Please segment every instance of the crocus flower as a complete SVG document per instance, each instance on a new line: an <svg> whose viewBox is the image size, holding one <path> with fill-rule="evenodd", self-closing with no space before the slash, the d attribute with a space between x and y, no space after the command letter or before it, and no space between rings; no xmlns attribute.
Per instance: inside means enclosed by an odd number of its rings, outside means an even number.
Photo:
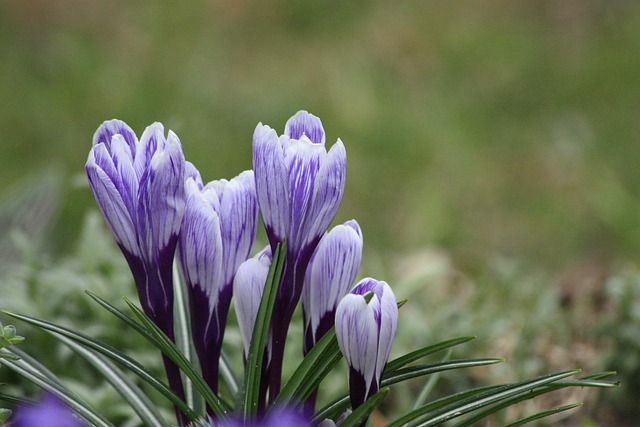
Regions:
<svg viewBox="0 0 640 427"><path fill-rule="evenodd" d="M41 426L56 427L85 427L86 425L76 414L59 399L52 395L46 395L39 403L34 406L23 406L18 409L11 425L14 427L37 427Z"/></svg>
<svg viewBox="0 0 640 427"><path fill-rule="evenodd" d="M248 258L255 238L258 214L253 171L246 171L229 181L225 180L213 181L203 187L196 169L189 167L190 176L185 183L187 199L178 245L178 260L187 288L189 295L193 341L198 355L203 376L214 392L217 392L219 358L227 316L231 301L234 277L240 264Z"/></svg>
<svg viewBox="0 0 640 427"><path fill-rule="evenodd" d="M325 134L320 119L304 111L300 111L287 121L284 134L280 136L269 126L258 124L253 135L253 162L259 206L272 250L286 238L287 248L285 268L278 292L272 326L273 362L270 385L270 395L275 396L279 391L284 346L289 324L302 290L307 264L318 242L335 216L343 195L346 172L346 152L343 144L339 139L328 152L325 147Z"/></svg>
<svg viewBox="0 0 640 427"><path fill-rule="evenodd" d="M352 286L358 271L362 257L363 237L358 223L354 220L350 220L341 225L336 226L322 237L312 256L307 269L301 298L302 302L305 321L305 335L304 350L306 354L324 334L335 324L335 313L339 302L347 293Z"/></svg>
<svg viewBox="0 0 640 427"><path fill-rule="evenodd" d="M169 338L174 339L173 318L173 288L172 265L185 203L185 160L180 141L171 130L165 139L163 126L158 122L147 127L139 140L129 126L118 120L103 122L94 135L93 144L85 167L91 189L108 225L125 257L133 274L142 307L145 312ZM165 357L165 365L171 388L180 395L184 394L178 368Z"/></svg>
<svg viewBox="0 0 640 427"><path fill-rule="evenodd" d="M268 246L253 257L241 264L236 273L233 285L234 299L234 304L243 341L244 353L245 357L248 355L250 342L253 331L256 318L264 290L266 280L272 259L271 248Z"/></svg>
<svg viewBox="0 0 640 427"><path fill-rule="evenodd" d="M379 390L380 380L385 366L388 359L397 328L398 312L396 299L388 283L370 278L362 279L342 300L337 307L335 324L338 343L349 367L349 385L351 402L354 409L363 403ZM373 295L367 304L365 295L373 291Z"/></svg>

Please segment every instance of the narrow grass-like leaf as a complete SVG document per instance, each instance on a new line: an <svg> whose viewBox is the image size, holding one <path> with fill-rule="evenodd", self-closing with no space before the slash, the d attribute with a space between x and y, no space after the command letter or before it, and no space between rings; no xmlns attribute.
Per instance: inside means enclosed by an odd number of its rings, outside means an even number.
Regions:
<svg viewBox="0 0 640 427"><path fill-rule="evenodd" d="M292 403L300 404L311 395L320 383L338 362L342 357L335 333L335 329L333 326L312 348L282 389L275 402L278 405L286 405Z"/></svg>
<svg viewBox="0 0 640 427"><path fill-rule="evenodd" d="M504 359L496 358L484 358L482 359L469 359L455 360L444 362L425 365L413 366L412 367L399 369L392 372L383 374L381 382L381 386L387 386L413 378L449 370L466 368L482 366L504 362Z"/></svg>
<svg viewBox="0 0 640 427"><path fill-rule="evenodd" d="M69 338L88 348L92 349L104 355L110 359L122 365L156 389L172 403L180 409L189 419L194 420L198 418L197 414L190 408L165 384L141 364L115 348L85 335L54 323L24 315L3 311L5 314L40 328Z"/></svg>
<svg viewBox="0 0 640 427"><path fill-rule="evenodd" d="M375 408L379 405L389 392L389 388L384 388L380 390L352 412L349 416L348 415L340 425L340 427L357 427L366 421Z"/></svg>
<svg viewBox="0 0 640 427"><path fill-rule="evenodd" d="M424 405L429 395L435 386L440 377L441 373L432 374L427 382L423 387L420 393L416 399L413 405L412 410L420 407ZM442 363L443 363L449 360L452 354L453 350L449 348L444 358L442 358Z"/></svg>
<svg viewBox="0 0 640 427"><path fill-rule="evenodd" d="M77 413L81 417L94 426L99 427L115 427L109 421L100 414L91 406L59 382L53 381L43 374L35 367L29 364L24 357L19 360L4 359L0 361L3 365L12 370L39 387L56 396L63 401ZM2 348L1 352L11 352L12 350Z"/></svg>
<svg viewBox="0 0 640 427"><path fill-rule="evenodd" d="M88 349L66 337L59 336L58 338L67 346L87 360L89 364L99 371L101 375L105 378L133 409L137 413L144 425L164 427L169 427L170 425L160 414L155 405L141 389L118 367L104 356L94 351Z"/></svg>
<svg viewBox="0 0 640 427"><path fill-rule="evenodd" d="M274 304L284 265L286 250L286 242L284 241L275 250L264 288L263 294L254 326L249 348L240 399L240 412L245 420L252 418L256 413L258 409L260 390L260 386L264 353L267 342Z"/></svg>
<svg viewBox="0 0 640 427"><path fill-rule="evenodd" d="M220 377L224 380L232 395L236 395L239 390L239 381L235 373L231 367L231 364L225 352L221 350L220 365Z"/></svg>
<svg viewBox="0 0 640 427"><path fill-rule="evenodd" d="M158 348L182 370L193 382L194 387L200 392L205 401L218 417L225 418L228 416L228 410L220 399L213 392L199 373L195 370L193 366L184 356L172 341L153 322L143 311L125 297L125 301L146 330L155 337L156 341L160 344Z"/></svg>
<svg viewBox="0 0 640 427"><path fill-rule="evenodd" d="M419 359L440 351L465 343L476 338L475 336L468 336L448 340L432 345L423 348L404 355L393 360L387 363L384 372L389 373L394 371L402 367Z"/></svg>
<svg viewBox="0 0 640 427"><path fill-rule="evenodd" d="M193 365L192 341L190 330L190 320L188 303L182 279L177 264L177 259L173 265L174 303L174 324L176 339L176 345L188 361ZM195 408L195 395L194 386L191 380L182 372L182 378L184 386L186 403L192 408Z"/></svg>
<svg viewBox="0 0 640 427"><path fill-rule="evenodd" d="M471 412L488 406L499 401L511 398L524 392L527 393L537 388L578 373L581 370L573 370L539 377L513 384L503 386L495 390L491 390L462 400L427 413L418 417L412 421L404 424L408 427L427 427L439 425L444 422Z"/></svg>
<svg viewBox="0 0 640 427"><path fill-rule="evenodd" d="M506 425L503 427L518 427L543 418L553 415L582 406L582 403L576 403L541 412Z"/></svg>
<svg viewBox="0 0 640 427"><path fill-rule="evenodd" d="M36 402L30 399L25 398L6 394L4 393L0 393L0 401L3 401L17 406L18 405L27 406L27 405L31 406L36 404Z"/></svg>
<svg viewBox="0 0 640 427"><path fill-rule="evenodd" d="M457 360L427 365L406 368L384 375L381 383L381 387L387 387L396 383L417 377L436 373L449 370L480 366L502 362L504 359L466 359L464 360ZM334 418L350 406L348 393L328 404L314 415L313 422L319 422L326 418ZM496 388L492 386L486 389Z"/></svg>

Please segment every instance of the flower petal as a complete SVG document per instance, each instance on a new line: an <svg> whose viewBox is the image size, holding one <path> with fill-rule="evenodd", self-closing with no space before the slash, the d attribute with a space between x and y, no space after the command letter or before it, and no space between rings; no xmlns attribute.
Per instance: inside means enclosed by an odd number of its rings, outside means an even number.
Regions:
<svg viewBox="0 0 640 427"><path fill-rule="evenodd" d="M137 234L131 217L119 191L109 175L97 164L95 155L101 150L104 150L104 145L100 144L92 149L85 167L90 187L108 225L118 244L129 253L141 257L137 242Z"/></svg>
<svg viewBox="0 0 640 427"><path fill-rule="evenodd" d="M275 249L275 245L283 240L287 233L289 221L289 198L288 191L289 185L284 160L284 152L279 139L275 131L269 127L260 124L256 127L253 137L253 164L258 202L271 246Z"/></svg>
<svg viewBox="0 0 640 427"><path fill-rule="evenodd" d="M397 330L398 316L397 300L390 286L385 282L381 282L383 285L383 292L380 301L381 308L380 334L379 338L378 355L376 366L376 377L380 379L388 360L393 342L395 338Z"/></svg>
<svg viewBox="0 0 640 427"><path fill-rule="evenodd" d="M305 136L312 142L316 144L320 144L324 145L325 141L325 133L320 119L304 110L299 111L286 122L285 129L285 135L292 139L298 140Z"/></svg>
<svg viewBox="0 0 640 427"><path fill-rule="evenodd" d="M148 168L152 158L159 148L163 150L165 145L164 128L161 123L156 122L146 128L142 135L139 143L137 143L134 160L134 168L136 171L138 177L141 181L143 174Z"/></svg>
<svg viewBox="0 0 640 427"><path fill-rule="evenodd" d="M93 147L103 142L107 147L109 152L111 152L111 142L114 135L121 135L129 147L130 151L130 155L133 159L133 156L136 151L138 140L132 129L123 121L114 119L115 120L104 121L99 127L94 134L93 139Z"/></svg>
<svg viewBox="0 0 640 427"><path fill-rule="evenodd" d="M359 225L354 219L335 227L323 236L312 256L306 274L302 297L302 301L307 324L311 329L313 335L314 343L320 337L316 337L320 323L329 314L334 314L340 300L347 294L355 279L360 265L362 254L363 239ZM330 317L333 325L334 315Z"/></svg>
<svg viewBox="0 0 640 427"><path fill-rule="evenodd" d="M248 354L250 342L261 299L264 291L265 284L272 258L270 246L266 246L263 250L253 257L247 260L240 265L236 273L233 284L234 304L243 341L245 355Z"/></svg>

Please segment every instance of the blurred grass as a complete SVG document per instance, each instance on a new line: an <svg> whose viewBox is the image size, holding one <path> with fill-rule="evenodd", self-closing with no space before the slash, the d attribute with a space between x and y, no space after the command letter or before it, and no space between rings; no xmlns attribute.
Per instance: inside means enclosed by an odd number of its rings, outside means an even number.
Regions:
<svg viewBox="0 0 640 427"><path fill-rule="evenodd" d="M348 148L349 174L347 193L338 219L359 218L370 247L392 251L429 245L450 249L461 261L476 266L489 254L525 256L556 269L571 260L594 256L608 260L640 253L637 151L640 105L640 5L632 1L540 2L328 2L313 4L279 1L208 2L133 4L128 2L40 1L0 3L0 106L0 182L3 187L53 162L69 177L82 172L92 134L101 121L118 116L140 132L152 121L161 121L180 135L188 157L196 162L206 178L229 177L250 166L250 142L253 129L260 120L280 130L294 111L305 108L323 118L330 142L341 136ZM93 203L88 191L67 185L62 218L54 243L67 248L83 211Z"/></svg>
<svg viewBox="0 0 640 427"><path fill-rule="evenodd" d="M348 177L345 198L336 221L357 218L366 239L364 274L381 276L415 299L413 316L423 315L426 329L408 331L402 344L413 348L410 335L425 341L477 333L488 346L472 347L474 355L501 356L513 351L512 369L524 357L518 376L585 363L596 370L633 347L623 331L606 342L598 335L596 318L634 331L631 309L613 315L618 304L607 295L608 283L620 277L635 276L640 252L640 169L637 164L640 120L640 3L629 1L406 1L301 2L248 0L140 3L30 0L0 1L0 191L8 195L23 191L32 176L54 169L62 182L60 203L40 197L39 209L53 211L32 216L52 223L41 250L54 260L66 253L76 256L79 225L94 203L82 171L93 133L102 121L116 117L127 121L138 133L155 120L178 133L186 153L207 180L230 177L251 166L251 134L259 121L282 131L286 119L301 108L322 117L330 143L340 136L348 150ZM585 356L586 360L558 356L561 347ZM631 373L639 364L624 358ZM0 208L12 209L6 197Z"/></svg>

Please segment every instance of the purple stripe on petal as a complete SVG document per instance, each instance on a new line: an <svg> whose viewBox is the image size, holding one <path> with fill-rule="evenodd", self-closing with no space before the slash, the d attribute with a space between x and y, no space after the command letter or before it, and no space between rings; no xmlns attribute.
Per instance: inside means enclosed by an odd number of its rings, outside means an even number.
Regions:
<svg viewBox="0 0 640 427"><path fill-rule="evenodd" d="M292 139L298 140L305 136L312 142L315 144L320 144L324 145L325 141L325 133L320 119L306 111L299 111L286 122L285 129L285 135Z"/></svg>
<svg viewBox="0 0 640 427"><path fill-rule="evenodd" d="M260 209L272 249L274 249L277 243L282 241L286 235L289 222L289 178L286 172L283 148L276 132L269 127L260 124L256 127L253 137L253 163L257 196Z"/></svg>
<svg viewBox="0 0 640 427"><path fill-rule="evenodd" d="M158 148L163 149L165 144L164 129L162 124L156 122L146 128L141 137L139 142L136 147L134 165L138 178L141 179L144 172L149 166L151 160L158 149Z"/></svg>
<svg viewBox="0 0 640 427"><path fill-rule="evenodd" d="M127 124L122 121L114 119L115 120L106 121L101 124L93 136L93 147L103 142L111 152L111 142L114 135L120 135L123 137L130 149L130 154L132 158L135 152L138 141L136 136L132 129Z"/></svg>

